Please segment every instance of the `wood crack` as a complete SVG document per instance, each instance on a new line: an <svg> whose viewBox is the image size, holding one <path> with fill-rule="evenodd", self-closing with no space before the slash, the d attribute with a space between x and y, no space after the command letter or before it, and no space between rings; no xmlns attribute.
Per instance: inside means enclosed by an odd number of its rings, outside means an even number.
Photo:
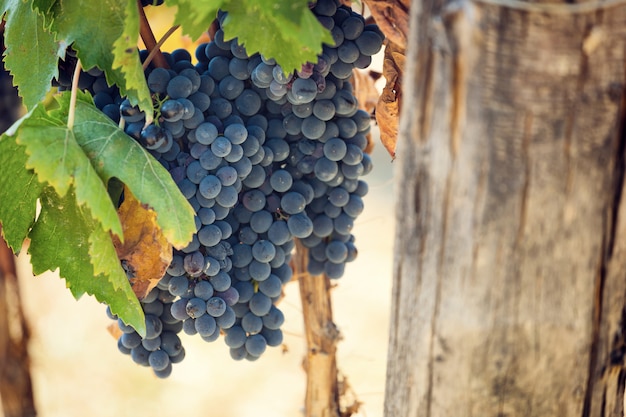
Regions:
<svg viewBox="0 0 626 417"><path fill-rule="evenodd" d="M518 227L516 239L516 246L520 246L523 240L526 223L527 208L531 174L531 161L529 153L529 149L532 137L533 116L532 112L527 111L525 115L524 124L524 133L522 143L521 155L523 160L524 172L522 191L520 199L520 211Z"/></svg>
<svg viewBox="0 0 626 417"><path fill-rule="evenodd" d="M596 382L595 372L598 356L598 348L603 298L602 298L605 276L606 278L606 269L603 260L606 247L606 235L602 247L597 269L597 273L595 281L593 315L591 345L589 359L589 364L585 394L585 398L583 408L582 417L596 417L591 415L593 394L594 390L594 382Z"/></svg>
<svg viewBox="0 0 626 417"><path fill-rule="evenodd" d="M596 279L596 289L594 295L593 323L588 378L585 394L585 399L582 417L592 417L592 411L598 407L601 411L601 416L614 415L614 410L606 410L606 402L614 400L607 398L606 380L597 374L600 368L604 374L610 368L614 359L614 352L610 352L607 357L599 350L603 319L602 315L604 300L604 288L610 264L614 254L616 238L618 231L618 218L621 204L623 204L622 198L625 176L626 163L625 159L626 145L626 94L622 93L619 115L618 139L615 154L615 164L613 172L614 177L612 185L613 194L607 202L607 209L604 221L604 233L598 268L598 275ZM593 397L595 384L604 384L601 398ZM623 390L616 394L622 399L624 394ZM602 403L598 405L592 404L594 400L598 400ZM583 57L585 64L587 58Z"/></svg>

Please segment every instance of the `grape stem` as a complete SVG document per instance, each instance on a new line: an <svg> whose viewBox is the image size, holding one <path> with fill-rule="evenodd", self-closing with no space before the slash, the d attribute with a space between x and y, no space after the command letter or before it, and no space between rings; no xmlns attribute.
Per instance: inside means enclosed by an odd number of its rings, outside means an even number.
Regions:
<svg viewBox="0 0 626 417"><path fill-rule="evenodd" d="M138 7L139 11L140 23L140 35L143 41L146 48L152 55L153 51L155 55L153 57L156 67L160 67L168 69L169 66L165 58L157 45L156 39L153 33L146 16L142 5L140 0L137 0Z"/></svg>
<svg viewBox="0 0 626 417"><path fill-rule="evenodd" d="M145 70L153 59L159 54L163 56L160 50L161 47L165 42L181 25L176 25L171 27L155 45L153 49L150 51L143 64L143 69Z"/></svg>
<svg viewBox="0 0 626 417"><path fill-rule="evenodd" d="M73 128L75 116L75 111L79 81L81 71L82 67L80 59L78 59L74 71L72 82L71 94L70 99L70 103L68 115L67 126L69 130L72 130Z"/></svg>

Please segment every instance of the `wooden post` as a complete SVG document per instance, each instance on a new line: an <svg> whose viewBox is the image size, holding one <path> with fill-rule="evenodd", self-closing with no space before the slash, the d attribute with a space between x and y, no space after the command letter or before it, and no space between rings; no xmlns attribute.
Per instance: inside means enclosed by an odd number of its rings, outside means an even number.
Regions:
<svg viewBox="0 0 626 417"><path fill-rule="evenodd" d="M624 371L626 284L626 207L624 185L626 22L626 4L622 1L570 3L505 0L455 1L415 0L411 7L411 24L395 176L399 180L392 311L385 408L385 416L525 417L622 416L626 375Z"/></svg>

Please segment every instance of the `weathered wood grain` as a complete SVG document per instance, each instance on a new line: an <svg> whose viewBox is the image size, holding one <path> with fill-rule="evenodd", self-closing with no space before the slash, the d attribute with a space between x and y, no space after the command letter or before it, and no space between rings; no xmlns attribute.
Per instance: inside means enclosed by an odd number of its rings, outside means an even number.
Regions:
<svg viewBox="0 0 626 417"><path fill-rule="evenodd" d="M626 286L626 216L624 185L624 98L626 51L626 5L583 12L556 8L557 12L542 12L480 2L458 1L449 3L432 1L413 1L396 172L399 193L395 250L393 303L385 409L386 416L479 416L622 416L625 375L623 369Z"/></svg>

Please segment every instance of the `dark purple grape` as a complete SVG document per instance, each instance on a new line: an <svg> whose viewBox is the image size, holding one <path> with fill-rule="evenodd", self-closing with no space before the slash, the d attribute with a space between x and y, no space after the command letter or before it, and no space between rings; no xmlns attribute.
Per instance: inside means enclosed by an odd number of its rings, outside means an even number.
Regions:
<svg viewBox="0 0 626 417"><path fill-rule="evenodd" d="M165 131L160 127L152 124L142 129L140 137L140 143L147 149L151 149L151 150L159 148L167 139L167 135Z"/></svg>

